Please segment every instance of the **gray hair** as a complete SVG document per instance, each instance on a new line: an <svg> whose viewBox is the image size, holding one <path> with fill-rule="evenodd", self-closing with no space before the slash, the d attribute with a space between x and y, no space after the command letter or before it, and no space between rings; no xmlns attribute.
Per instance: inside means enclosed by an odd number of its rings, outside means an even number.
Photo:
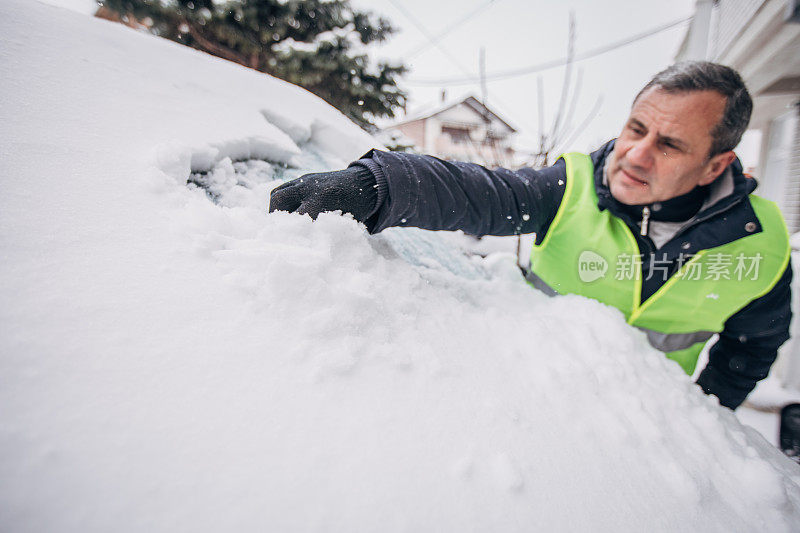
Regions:
<svg viewBox="0 0 800 533"><path fill-rule="evenodd" d="M720 64L704 61L687 61L674 64L654 76L637 95L634 102L646 91L653 87L669 93L679 93L708 90L716 91L727 98L722 119L711 132L712 143L708 158L732 150L738 145L749 123L753 105L750 95L741 77L734 69Z"/></svg>

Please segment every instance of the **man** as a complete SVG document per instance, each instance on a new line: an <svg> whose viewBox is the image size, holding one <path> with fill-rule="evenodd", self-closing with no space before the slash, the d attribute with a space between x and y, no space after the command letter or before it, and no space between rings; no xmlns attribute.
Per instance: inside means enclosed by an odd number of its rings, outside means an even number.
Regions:
<svg viewBox="0 0 800 533"><path fill-rule="evenodd" d="M620 309L629 323L645 331L651 343L692 374L702 347L715 332L720 337L710 350L709 363L696 380L706 393L717 395L721 404L734 410L768 371L781 344L789 337L791 264L787 230L776 205L751 194L757 183L743 174L741 165L733 152L749 122L753 103L739 75L728 67L706 62L677 63L657 75L638 93L621 135L590 155L566 154L549 169L489 170L474 164L444 161L428 156L371 151L344 171L307 175L274 189L269 209L307 213L314 217L322 211L340 210L351 213L373 233L392 226L412 226L435 230L461 230L476 235L510 235L535 232L530 282L547 292L583 294Z"/></svg>

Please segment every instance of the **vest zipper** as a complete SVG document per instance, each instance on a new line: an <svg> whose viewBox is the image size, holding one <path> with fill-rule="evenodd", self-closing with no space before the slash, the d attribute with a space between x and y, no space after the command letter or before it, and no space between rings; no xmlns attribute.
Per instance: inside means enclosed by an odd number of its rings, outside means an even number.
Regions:
<svg viewBox="0 0 800 533"><path fill-rule="evenodd" d="M697 225L709 219L734 207L740 203L743 199L737 199L737 200L722 208L714 211L707 212L703 217L688 221L689 223L683 227L671 238L669 242L681 236ZM711 245L709 248L723 245L727 243Z"/></svg>
<svg viewBox="0 0 800 533"><path fill-rule="evenodd" d="M644 206L642 212L642 216L640 236L647 236L648 232L648 228L650 213L650 207Z"/></svg>

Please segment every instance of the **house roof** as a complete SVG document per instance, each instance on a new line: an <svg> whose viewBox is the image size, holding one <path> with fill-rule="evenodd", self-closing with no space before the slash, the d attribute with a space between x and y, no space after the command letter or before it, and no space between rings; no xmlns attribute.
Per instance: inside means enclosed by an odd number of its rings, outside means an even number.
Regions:
<svg viewBox="0 0 800 533"><path fill-rule="evenodd" d="M410 113L402 120L394 124L393 126L409 123L418 120L430 118L440 114L459 105L464 104L471 108L478 114L482 116L487 116L499 122L509 129L513 134L518 131L506 121L472 95L469 95L458 99L421 106Z"/></svg>

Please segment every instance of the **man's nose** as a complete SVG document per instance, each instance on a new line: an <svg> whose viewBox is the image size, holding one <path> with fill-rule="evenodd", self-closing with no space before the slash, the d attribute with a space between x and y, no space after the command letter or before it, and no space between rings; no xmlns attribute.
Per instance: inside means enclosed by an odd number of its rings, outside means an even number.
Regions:
<svg viewBox="0 0 800 533"><path fill-rule="evenodd" d="M643 168L650 168L654 161L654 156L656 148L654 141L649 136L636 140L633 145L626 154L626 158L631 165Z"/></svg>

